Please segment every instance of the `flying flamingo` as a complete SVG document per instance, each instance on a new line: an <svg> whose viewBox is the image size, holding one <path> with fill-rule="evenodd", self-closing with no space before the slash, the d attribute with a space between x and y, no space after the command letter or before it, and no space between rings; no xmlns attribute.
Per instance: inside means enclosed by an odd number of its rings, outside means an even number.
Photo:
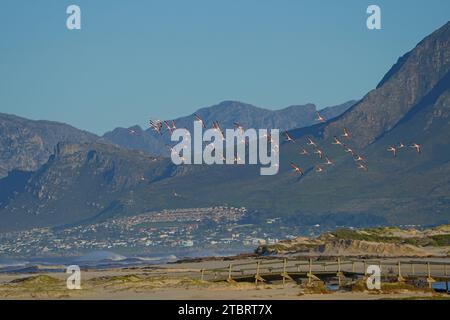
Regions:
<svg viewBox="0 0 450 320"><path fill-rule="evenodd" d="M313 147L317 147L317 145L313 140L308 137L307 140L308 140L307 144L310 145L315 146Z"/></svg>
<svg viewBox="0 0 450 320"><path fill-rule="evenodd" d="M309 155L309 152L305 149L303 148L300 152L301 155Z"/></svg>
<svg viewBox="0 0 450 320"><path fill-rule="evenodd" d="M316 121L323 122L327 121L326 120L317 110L316 114L317 116Z"/></svg>
<svg viewBox="0 0 450 320"><path fill-rule="evenodd" d="M239 129L241 132L242 133L245 131L242 125L237 122L234 122L234 124L235 128Z"/></svg>
<svg viewBox="0 0 450 320"><path fill-rule="evenodd" d="M362 163L358 163L358 169L365 170L363 171L368 171L368 168L364 165Z"/></svg>
<svg viewBox="0 0 450 320"><path fill-rule="evenodd" d="M221 133L222 139L223 140L225 140L224 134L220 126L218 121L213 121L213 128L217 131Z"/></svg>
<svg viewBox="0 0 450 320"><path fill-rule="evenodd" d="M203 127L203 128L207 128L206 127L204 120L197 114L194 114L194 116L196 119L196 120L200 122Z"/></svg>
<svg viewBox="0 0 450 320"><path fill-rule="evenodd" d="M358 162L359 161L365 161L365 158L360 155L358 155L353 159Z"/></svg>
<svg viewBox="0 0 450 320"><path fill-rule="evenodd" d="M418 154L419 153L420 155L421 151L421 146L419 144L415 143L411 144L413 145L410 145L411 148L415 148Z"/></svg>
<svg viewBox="0 0 450 320"><path fill-rule="evenodd" d="M264 136L267 140L269 142L273 142L273 141L272 137L270 133L266 133L268 134L264 134Z"/></svg>
<svg viewBox="0 0 450 320"><path fill-rule="evenodd" d="M286 137L286 141L295 143L295 140L289 135L287 131L284 132L284 133Z"/></svg>
<svg viewBox="0 0 450 320"><path fill-rule="evenodd" d="M149 120L149 123L150 127L161 135L162 133L162 124L161 120Z"/></svg>
<svg viewBox="0 0 450 320"><path fill-rule="evenodd" d="M347 128L344 128L343 130L344 134L343 132L342 137L349 138L350 138L351 135L350 134Z"/></svg>
<svg viewBox="0 0 450 320"><path fill-rule="evenodd" d="M164 121L164 125L165 124L167 128L170 133L171 135L173 131L173 130L169 123L167 122L169 121Z"/></svg>
<svg viewBox="0 0 450 320"><path fill-rule="evenodd" d="M323 168L321 166L317 165L316 168L315 172L316 171L318 173L323 172Z"/></svg>
<svg viewBox="0 0 450 320"><path fill-rule="evenodd" d="M386 150L392 152L393 152L393 156L396 157L397 153L397 149L395 147L391 146Z"/></svg>
<svg viewBox="0 0 450 320"><path fill-rule="evenodd" d="M354 154L354 150L349 147L346 147L345 152L350 153L351 153L352 157Z"/></svg>
<svg viewBox="0 0 450 320"><path fill-rule="evenodd" d="M335 135L334 137L334 142L332 142L332 144L339 145L343 145L343 144Z"/></svg>
<svg viewBox="0 0 450 320"><path fill-rule="evenodd" d="M326 162L323 164L328 165L333 165L333 162L327 157L325 157Z"/></svg>
<svg viewBox="0 0 450 320"><path fill-rule="evenodd" d="M319 154L318 155L321 160L323 157L323 151L319 149L318 149L314 151L315 154Z"/></svg>
<svg viewBox="0 0 450 320"><path fill-rule="evenodd" d="M292 168L293 168L295 172L301 174L303 176L304 174L300 167L295 164L296 163L291 162L290 164Z"/></svg>

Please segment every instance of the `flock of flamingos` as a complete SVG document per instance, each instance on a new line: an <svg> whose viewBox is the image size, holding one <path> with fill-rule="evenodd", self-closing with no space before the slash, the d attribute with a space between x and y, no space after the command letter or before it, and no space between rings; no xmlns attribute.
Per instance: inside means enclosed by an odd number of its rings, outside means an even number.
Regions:
<svg viewBox="0 0 450 320"><path fill-rule="evenodd" d="M356 153L356 151L345 143L344 140L351 140L351 134L347 128L343 128L343 134L339 137L334 135L332 144L340 146L347 153L351 155L358 169L368 171L367 161L363 155ZM308 137L306 138L308 143L305 143L313 149L311 150L301 147L299 155L308 156L315 153L323 163L315 165L315 172L320 173L324 172L324 167L334 165L334 163L325 153L315 141ZM177 127L174 120L171 121L149 120L149 127L162 136L165 126L170 135ZM413 148L419 155L421 152L421 145L414 143L407 145L401 142L396 145L389 146L386 150L392 153L393 157L396 157L399 151L404 148ZM291 162L290 164L294 172L303 176L304 172L297 163ZM212 128L221 133L223 139L225 139L223 130L222 130L218 121L213 121ZM285 141L292 143L296 143L295 139L291 137L287 131L284 131ZM195 121L199 121L204 128L206 128L206 123L198 114L194 114ZM327 120L317 111L317 116L316 121L321 122L326 122ZM236 121L234 124L235 128L244 131L244 127ZM276 145L272 145L272 152L278 152L279 147ZM136 131L132 129L128 129L130 134L137 135ZM269 133L265 137L271 142L273 142ZM242 142L247 143L244 139ZM235 159L236 161L240 159Z"/></svg>

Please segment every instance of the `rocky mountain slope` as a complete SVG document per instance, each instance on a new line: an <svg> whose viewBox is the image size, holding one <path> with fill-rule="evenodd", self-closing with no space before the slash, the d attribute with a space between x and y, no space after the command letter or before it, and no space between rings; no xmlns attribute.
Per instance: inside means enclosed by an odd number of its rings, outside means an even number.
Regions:
<svg viewBox="0 0 450 320"><path fill-rule="evenodd" d="M0 113L0 178L6 176L8 172L14 169L29 171L34 171L48 161L50 155L54 153L54 148L58 142L92 142L98 140L97 136L88 132L80 130L66 124L48 121L34 121L12 115L4 114Z"/></svg>
<svg viewBox="0 0 450 320"><path fill-rule="evenodd" d="M340 117L328 124L324 130L324 137L331 137L339 133L343 127L349 128L354 133L354 140L360 147L372 143L386 132L392 130L399 121L415 106L420 103L425 96L430 93L447 74L450 68L450 22L421 41L413 50L402 56L381 81L377 87L366 95L361 101Z"/></svg>

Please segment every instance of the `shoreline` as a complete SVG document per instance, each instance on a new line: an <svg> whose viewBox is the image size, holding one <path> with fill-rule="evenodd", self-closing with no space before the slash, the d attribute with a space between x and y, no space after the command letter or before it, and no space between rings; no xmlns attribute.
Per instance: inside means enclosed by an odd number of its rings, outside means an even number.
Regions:
<svg viewBox="0 0 450 320"><path fill-rule="evenodd" d="M253 257L223 258L213 257L202 261L180 261L176 263L152 264L114 268L83 268L81 272L81 290L67 290L66 285L68 274L61 272L0 273L0 299L114 299L143 299L158 300L162 299L213 300L247 300L271 299L292 300L346 300L403 299L415 298L422 299L447 299L450 295L431 291L423 284L419 287L412 286L408 282L400 283L390 280L395 278L395 271L383 281L386 287L380 291L360 290L361 279L346 279L338 290L333 290L319 282L310 287L303 278L288 280L284 283L278 279L258 283L239 280L228 282L223 278L214 279L213 273L203 275L202 270L225 270L228 266L249 265L253 268L259 260L272 263L275 258L261 259ZM450 264L450 258L414 258L417 263L415 270L417 274L426 274L426 265L418 263L426 261L438 263L443 262ZM408 277L409 268L406 262L412 260L403 257L379 259L387 275L391 264L398 260L404 262L405 279ZM314 267L313 273L320 273L320 264L327 261L331 273L333 273L330 261L321 258ZM350 265L343 265L342 272L350 272ZM362 272L361 265L357 265L355 272ZM288 267L293 267L294 260L289 260ZM308 266L299 259L304 266L302 270L306 271ZM295 272L289 270L293 278ZM280 275L276 270L273 275ZM437 269L433 267L434 274ZM330 282L336 282L334 278Z"/></svg>

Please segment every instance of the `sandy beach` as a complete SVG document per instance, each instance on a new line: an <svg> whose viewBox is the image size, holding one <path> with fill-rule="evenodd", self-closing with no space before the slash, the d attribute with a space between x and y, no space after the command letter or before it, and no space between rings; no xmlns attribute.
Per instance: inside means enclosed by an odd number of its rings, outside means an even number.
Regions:
<svg viewBox="0 0 450 320"><path fill-rule="evenodd" d="M361 283L362 279L346 279L340 288L331 290L319 281L314 285L309 286L303 281L270 281L261 282L257 285L251 281L226 282L220 276L204 275L203 280L201 270L216 270L225 269L231 265L250 265L258 263L253 257L243 259L184 262L159 265L143 265L132 267L104 269L81 269L81 290L68 290L66 286L68 274L60 272L14 273L0 273L0 299L7 299L165 299L184 299L201 300L218 299L233 300L252 299L315 300L357 300L380 299L406 299L410 298L429 299L445 299L449 294L438 293L425 286L415 286L404 283L389 282L384 285L381 290L362 290L357 285ZM396 259L390 258L380 260L385 267L386 273L392 272L392 268L387 266ZM414 269L415 274L427 274L426 265L418 264ZM404 277L408 276L407 258L403 258L404 262ZM436 262L449 262L450 259L427 259ZM350 265L342 265L342 271L350 270ZM359 265L355 263L354 271L358 272ZM318 272L319 265L314 265L314 272ZM440 271L436 269L435 274Z"/></svg>

